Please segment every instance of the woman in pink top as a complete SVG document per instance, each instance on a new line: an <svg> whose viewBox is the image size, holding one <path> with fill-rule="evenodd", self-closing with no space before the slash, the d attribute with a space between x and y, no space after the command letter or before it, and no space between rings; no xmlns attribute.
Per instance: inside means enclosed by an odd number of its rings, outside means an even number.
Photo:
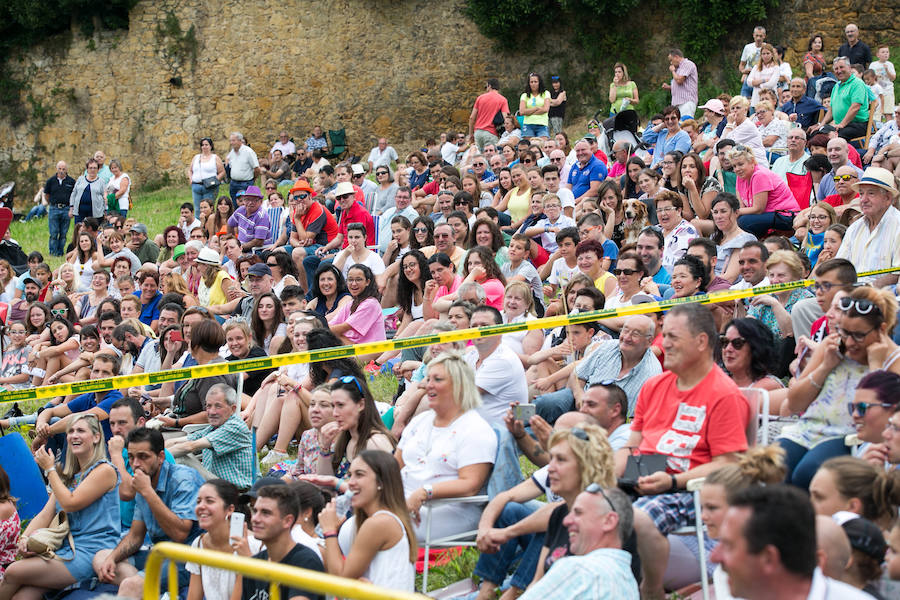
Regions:
<svg viewBox="0 0 900 600"><path fill-rule="evenodd" d="M339 308L329 320L330 329L335 334L346 344L356 344L373 341L386 340L384 324L384 318L379 300L375 277L370 269L366 265L356 264L349 268L346 281L348 290L353 298L351 303Z"/></svg>
<svg viewBox="0 0 900 600"><path fill-rule="evenodd" d="M492 306L502 311L506 281L494 259L493 253L487 248L483 246L475 246L469 250L464 262L464 272L465 278L462 282L477 282L482 286L485 292L485 304Z"/></svg>
<svg viewBox="0 0 900 600"><path fill-rule="evenodd" d="M462 278L456 274L453 263L445 253L437 252L428 259L428 265L432 278L426 282L424 293L423 315L425 319L439 318L442 314L446 315L452 302L456 300L456 292L462 282Z"/></svg>
<svg viewBox="0 0 900 600"><path fill-rule="evenodd" d="M739 144L727 154L732 163L737 179L736 187L742 206L738 213L738 226L762 240L770 230L781 231L792 231L793 216L800 210L797 202L784 180L764 166L758 165L753 151Z"/></svg>

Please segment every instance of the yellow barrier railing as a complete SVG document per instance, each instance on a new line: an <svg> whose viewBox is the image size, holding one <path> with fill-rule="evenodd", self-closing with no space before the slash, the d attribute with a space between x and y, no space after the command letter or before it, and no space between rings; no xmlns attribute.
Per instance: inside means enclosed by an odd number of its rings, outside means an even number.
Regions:
<svg viewBox="0 0 900 600"><path fill-rule="evenodd" d="M178 599L176 563L192 562L201 565L228 570L247 577L270 583L270 600L281 600L279 584L341 598L364 600L425 600L426 596L384 588L364 582L291 566L214 551L197 549L189 546L170 542L161 542L153 545L145 566L144 600L158 600L160 596L160 581L163 561L169 560L169 599Z"/></svg>

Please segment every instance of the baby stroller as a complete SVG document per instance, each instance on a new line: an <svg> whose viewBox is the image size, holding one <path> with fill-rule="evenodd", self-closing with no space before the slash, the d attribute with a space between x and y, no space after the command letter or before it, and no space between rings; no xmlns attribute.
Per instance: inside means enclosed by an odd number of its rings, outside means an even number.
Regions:
<svg viewBox="0 0 900 600"><path fill-rule="evenodd" d="M636 111L631 109L621 111L603 122L605 133L603 141L604 151L609 157L613 146L618 140L629 144L631 149L628 155L635 154L645 160L649 155L647 148L641 140L637 133L640 122Z"/></svg>

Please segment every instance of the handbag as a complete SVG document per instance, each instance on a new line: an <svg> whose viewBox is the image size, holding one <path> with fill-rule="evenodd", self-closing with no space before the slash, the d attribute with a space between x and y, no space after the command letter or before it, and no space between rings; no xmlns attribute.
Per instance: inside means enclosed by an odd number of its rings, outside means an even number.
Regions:
<svg viewBox="0 0 900 600"><path fill-rule="evenodd" d="M57 559L69 561L73 559L75 554L75 546L68 519L65 511L59 511L54 516L48 526L37 530L26 538L26 544L27 550L47 560ZM67 538L72 551L72 557L65 559L57 557L55 551L60 549Z"/></svg>
<svg viewBox="0 0 900 600"><path fill-rule="evenodd" d="M201 181L201 182L205 189L210 189L219 185L219 179L215 176L211 176L206 178Z"/></svg>

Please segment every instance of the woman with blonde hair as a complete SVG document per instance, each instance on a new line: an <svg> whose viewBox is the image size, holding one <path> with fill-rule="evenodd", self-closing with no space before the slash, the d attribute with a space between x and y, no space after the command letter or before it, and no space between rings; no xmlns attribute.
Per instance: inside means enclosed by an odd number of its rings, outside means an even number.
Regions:
<svg viewBox="0 0 900 600"><path fill-rule="evenodd" d="M784 427L778 441L786 449L790 483L806 488L820 465L830 457L848 454L849 450L844 441L845 436L855 432L852 416L847 409L846 403L867 371L881 369L900 374L900 348L889 338L897 320L897 299L888 291L867 286L854 289L850 294L839 299L837 304L840 316L830 334L815 348L805 368L788 386L787 411L801 416L797 422Z"/></svg>
<svg viewBox="0 0 900 600"><path fill-rule="evenodd" d="M766 155L760 132L753 121L748 118L750 106L749 100L742 96L734 96L728 104L728 114L726 118L726 124L721 137L733 140L736 144L735 148L743 146L751 150L758 164L766 164ZM710 171L716 170L711 167Z"/></svg>
<svg viewBox="0 0 900 600"><path fill-rule="evenodd" d="M18 279L15 271L10 263L4 259L0 259L0 301L11 303L15 296L16 286Z"/></svg>
<svg viewBox="0 0 900 600"><path fill-rule="evenodd" d="M630 107L636 107L639 101L638 89L636 83L629 79L627 68L623 62L616 62L614 66L614 76L609 88L609 101L611 104L610 117Z"/></svg>
<svg viewBox="0 0 900 600"><path fill-rule="evenodd" d="M186 308L199 304L193 295L192 295L184 278L180 274L171 272L161 276L160 289L164 294L175 293L181 296L185 304Z"/></svg>
<svg viewBox="0 0 900 600"><path fill-rule="evenodd" d="M525 168L520 162L510 168L510 173L514 186L507 194L501 204L504 208L497 207L498 211L502 210L509 213L513 224L521 223L528 214L532 192L526 174Z"/></svg>
<svg viewBox="0 0 900 600"><path fill-rule="evenodd" d="M739 211L738 224L740 228L760 238L764 237L769 230L791 230L794 216L801 211L796 199L784 180L779 176L767 168L765 157L760 161L752 149L738 144L727 155L737 177L736 188L742 206Z"/></svg>
<svg viewBox="0 0 900 600"><path fill-rule="evenodd" d="M229 301L228 292L236 284L221 265L221 258L217 252L209 248L202 248L199 253L196 262L202 273L197 296L200 305L206 307L224 304Z"/></svg>
<svg viewBox="0 0 900 600"><path fill-rule="evenodd" d="M770 329L777 340L793 336L793 330L790 312L796 303L805 298L813 297L812 292L806 288L795 288L797 289L756 296L750 300L750 306L746 316L757 319ZM766 262L767 275L770 283L774 285L803 279L805 267L795 252L787 250L779 250L772 253Z"/></svg>
<svg viewBox="0 0 900 600"><path fill-rule="evenodd" d="M402 474L407 507L414 520L417 538L422 539L425 532L425 520L421 510L429 499L471 497L479 493L489 476L497 451L497 439L491 427L478 412L482 399L474 380L474 372L460 353L444 352L429 363L425 382L426 396L430 409L413 418L406 428L395 453ZM476 504L452 503L431 507L431 536L440 537L473 529L480 518L480 509Z"/></svg>
<svg viewBox="0 0 900 600"><path fill-rule="evenodd" d="M65 464L56 463L53 455L44 446L35 451L35 461L46 474L51 492L49 499L42 510L32 519L20 540L20 549L24 557L9 566L0 585L0 598L7 600L13 597L38 598L50 590L62 590L73 584L93 578L92 559L97 552L114 547L121 536L118 489L119 477L115 468L108 460L103 430L96 414L89 412L71 416L66 431L67 449ZM49 526L57 510L65 510L69 523L72 543L66 539L52 560L37 556L27 550L27 537L37 530ZM104 354L94 359L114 367L111 374L117 371L118 357Z"/></svg>

